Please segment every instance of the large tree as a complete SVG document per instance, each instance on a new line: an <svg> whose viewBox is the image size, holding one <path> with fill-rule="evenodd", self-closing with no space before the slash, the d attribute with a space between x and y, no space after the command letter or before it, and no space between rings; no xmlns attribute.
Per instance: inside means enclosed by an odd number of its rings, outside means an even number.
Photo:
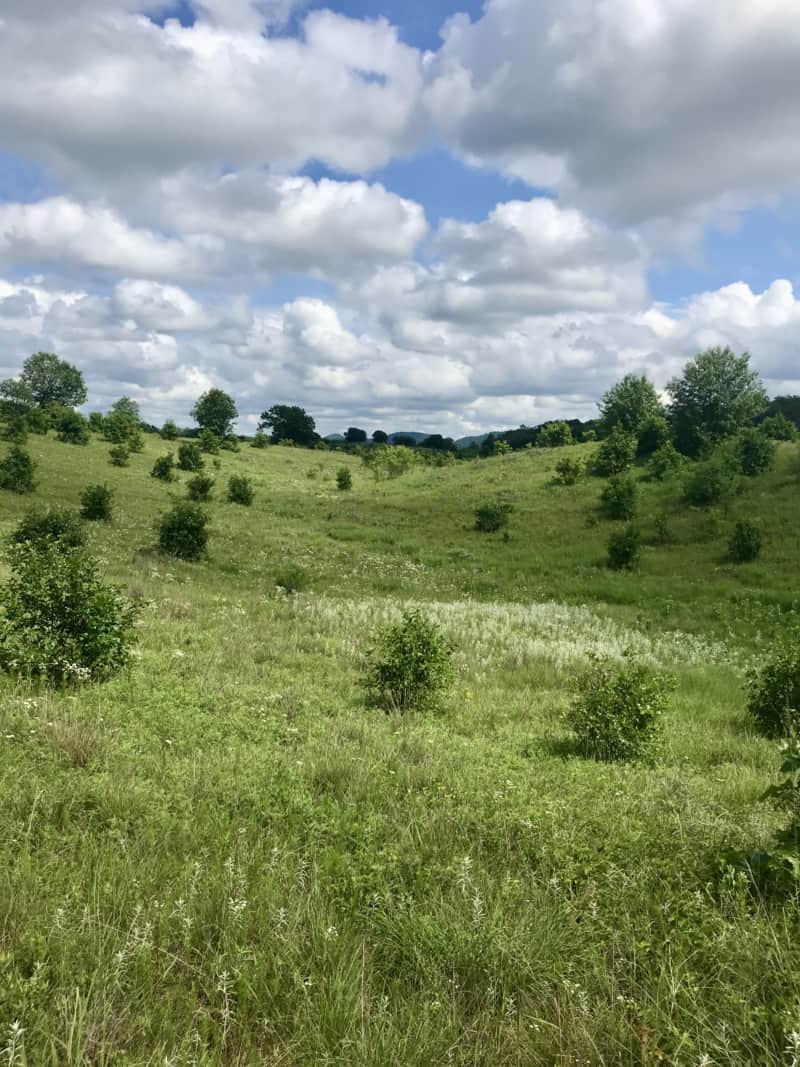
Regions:
<svg viewBox="0 0 800 1067"><path fill-rule="evenodd" d="M683 375L671 381L666 388L673 400L669 412L675 444L686 455L698 455L704 447L711 446L733 435L763 412L768 404L767 394L757 372L749 367L750 356L746 352L738 357L730 348L716 346L701 352L684 367Z"/></svg>
<svg viewBox="0 0 800 1067"><path fill-rule="evenodd" d="M217 388L212 388L203 394L196 402L191 412L192 417L197 421L201 428L209 430L222 439L231 433L233 421L239 416L233 398L222 390Z"/></svg>
<svg viewBox="0 0 800 1067"><path fill-rule="evenodd" d="M367 441L367 432L364 430L357 427L349 427L345 434L345 441L349 443L362 443Z"/></svg>
<svg viewBox="0 0 800 1067"><path fill-rule="evenodd" d="M82 374L78 368L51 353L37 352L26 360L18 379L8 379L0 384L0 395L13 402L30 399L32 406L41 408L57 405L65 407L77 407L87 400L87 391Z"/></svg>
<svg viewBox="0 0 800 1067"><path fill-rule="evenodd" d="M605 393L599 405L602 430L607 434L618 427L625 432L637 436L652 419L663 414L661 405L655 387L646 377L628 374Z"/></svg>
<svg viewBox="0 0 800 1067"><path fill-rule="evenodd" d="M289 440L301 445L310 446L316 443L320 436L315 431L315 420L301 407L294 405L277 404L262 413L259 429L270 428L273 442L284 440Z"/></svg>

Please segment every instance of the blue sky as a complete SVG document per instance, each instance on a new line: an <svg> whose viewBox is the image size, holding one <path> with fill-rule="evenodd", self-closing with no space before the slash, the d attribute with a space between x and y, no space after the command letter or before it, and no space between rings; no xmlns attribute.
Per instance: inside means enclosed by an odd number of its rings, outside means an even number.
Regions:
<svg viewBox="0 0 800 1067"><path fill-rule="evenodd" d="M89 380L92 407L105 407L123 392L135 396L152 418L184 418L198 392L217 384L235 394L245 430L270 402L295 402L311 408L326 432L360 420L456 435L561 416L592 417L603 391L626 372L648 373L660 388L699 348L715 342L750 351L771 392L800 391L796 342L800 321L800 123L796 73L800 66L800 11L795 2L622 0L600 6L544 0L343 0L330 4L292 0L184 0L141 17L131 0L6 0L0 31L0 374L13 374L32 347L51 346L80 365ZM458 13L457 33L440 34L445 21Z"/></svg>

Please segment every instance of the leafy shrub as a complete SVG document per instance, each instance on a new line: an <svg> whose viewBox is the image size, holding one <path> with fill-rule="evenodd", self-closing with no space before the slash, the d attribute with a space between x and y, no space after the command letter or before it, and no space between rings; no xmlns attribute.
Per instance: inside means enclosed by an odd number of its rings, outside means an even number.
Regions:
<svg viewBox="0 0 800 1067"><path fill-rule="evenodd" d="M574 440L571 428L568 423L561 421L553 421L542 426L537 435L535 444L539 447L559 447L573 444Z"/></svg>
<svg viewBox="0 0 800 1067"><path fill-rule="evenodd" d="M228 483L227 496L228 502L239 504L245 506L250 506L254 498L254 490L251 481L246 476L240 475L232 475Z"/></svg>
<svg viewBox="0 0 800 1067"><path fill-rule="evenodd" d="M336 483L339 490L344 491L350 490L352 487L352 474L349 468L345 467L342 467L337 470L336 477Z"/></svg>
<svg viewBox="0 0 800 1067"><path fill-rule="evenodd" d="M2 429L2 436L4 440L17 444L22 445L26 443L28 435L28 426L25 416L20 415L9 417Z"/></svg>
<svg viewBox="0 0 800 1067"><path fill-rule="evenodd" d="M436 708L452 682L453 670L451 661L453 649L450 642L433 623L428 620L416 609L404 613L401 623L384 628L378 635L375 646L369 650L365 682L369 702L388 711L401 712Z"/></svg>
<svg viewBox="0 0 800 1067"><path fill-rule="evenodd" d="M607 549L607 562L610 569L618 570L633 569L639 561L641 546L641 534L637 528L630 524L620 530L615 530L609 538Z"/></svg>
<svg viewBox="0 0 800 1067"><path fill-rule="evenodd" d="M175 440L179 435L179 429L176 423L171 419L169 419L164 423L159 435L165 440Z"/></svg>
<svg viewBox="0 0 800 1067"><path fill-rule="evenodd" d="M205 554L209 537L207 511L195 503L185 501L177 503L167 512L160 517L158 524L158 540L160 549L168 554L184 560L191 561L199 559Z"/></svg>
<svg viewBox="0 0 800 1067"><path fill-rule="evenodd" d="M268 447L269 443L269 438L259 429L254 436L251 442L251 447L261 449Z"/></svg>
<svg viewBox="0 0 800 1067"><path fill-rule="evenodd" d="M691 505L699 507L710 507L719 503L734 493L736 486L735 472L723 456L719 455L708 460L697 463L687 479L684 488L685 499Z"/></svg>
<svg viewBox="0 0 800 1067"><path fill-rule="evenodd" d="M781 412L764 419L760 426L763 433L773 441L793 441L797 439L798 435L797 427Z"/></svg>
<svg viewBox="0 0 800 1067"><path fill-rule="evenodd" d="M73 682L101 680L119 671L128 662L134 640L135 609L116 588L107 586L98 577L96 562L80 548L65 550L63 543L53 540L41 544L23 543L15 546L11 554L12 576L0 593L4 613L0 618L0 668L22 676L40 676L57 685Z"/></svg>
<svg viewBox="0 0 800 1067"><path fill-rule="evenodd" d="M54 416L54 423L57 434L57 438L60 442L78 445L85 445L89 443L90 437L90 430L87 420L78 412L68 408L58 409Z"/></svg>
<svg viewBox="0 0 800 1067"><path fill-rule="evenodd" d="M737 523L729 543L729 556L736 563L752 562L759 556L762 546L762 535L758 526L748 520L742 520Z"/></svg>
<svg viewBox="0 0 800 1067"><path fill-rule="evenodd" d="M50 420L46 412L43 409L35 408L26 413L25 417L27 428L31 433L39 435L46 435L50 429Z"/></svg>
<svg viewBox="0 0 800 1067"><path fill-rule="evenodd" d="M576 484L580 478L583 472L583 464L578 460L565 456L556 463L553 481L557 485L570 486Z"/></svg>
<svg viewBox="0 0 800 1067"><path fill-rule="evenodd" d="M112 513L113 490L105 485L95 484L86 487L80 497L82 517L90 521L111 521Z"/></svg>
<svg viewBox="0 0 800 1067"><path fill-rule="evenodd" d="M193 501L207 501L211 499L212 492L215 482L211 476L201 473L196 475L187 482L187 490L188 498Z"/></svg>
<svg viewBox="0 0 800 1067"><path fill-rule="evenodd" d="M199 447L202 452L215 455L219 453L221 443L220 439L214 432L207 428L203 428L198 435L198 441Z"/></svg>
<svg viewBox="0 0 800 1067"><path fill-rule="evenodd" d="M90 431L94 433L102 434L104 429L105 418L101 412L93 411L88 416L87 420Z"/></svg>
<svg viewBox="0 0 800 1067"><path fill-rule="evenodd" d="M307 572L301 567L290 563L275 574L275 584L277 588L281 589L288 594L295 594L301 592L308 587L309 579Z"/></svg>
<svg viewBox="0 0 800 1067"><path fill-rule="evenodd" d="M178 466L181 470L193 472L199 471L203 469L204 463L200 447L196 442L185 442L178 447Z"/></svg>
<svg viewBox="0 0 800 1067"><path fill-rule="evenodd" d="M616 427L601 443L597 451L590 462L589 468L591 473L597 476L606 477L624 472L630 467L636 457L637 440L635 436Z"/></svg>
<svg viewBox="0 0 800 1067"><path fill-rule="evenodd" d="M760 428L747 428L741 432L735 440L737 457L741 473L750 478L764 473L770 469L774 463L776 448L775 442Z"/></svg>
<svg viewBox="0 0 800 1067"><path fill-rule="evenodd" d="M240 443L238 437L233 434L228 434L222 439L221 444L222 449L230 452L237 453L240 451Z"/></svg>
<svg viewBox="0 0 800 1067"><path fill-rule="evenodd" d="M67 550L83 546L86 540L86 532L78 514L69 508L35 507L27 512L11 535L12 544L30 543L34 547L56 542Z"/></svg>
<svg viewBox="0 0 800 1067"><path fill-rule="evenodd" d="M513 509L511 504L497 501L484 503L475 509L475 524L474 529L481 532L495 532L507 527L510 513Z"/></svg>
<svg viewBox="0 0 800 1067"><path fill-rule="evenodd" d="M128 437L126 444L130 452L136 453L140 453L144 451L144 436L141 429L138 426L135 431Z"/></svg>
<svg viewBox="0 0 800 1067"><path fill-rule="evenodd" d="M748 709L761 734L771 738L785 737L796 733L800 727L800 650L784 649L759 670L751 671L748 677Z"/></svg>
<svg viewBox="0 0 800 1067"><path fill-rule="evenodd" d="M113 411L103 420L102 429L103 435L107 441L116 444L128 444L137 437L141 440L140 424L138 418L129 412L125 411Z"/></svg>
<svg viewBox="0 0 800 1067"><path fill-rule="evenodd" d="M29 453L15 444L0 463L0 488L20 494L32 493L35 489L34 471L36 466Z"/></svg>
<svg viewBox="0 0 800 1067"><path fill-rule="evenodd" d="M601 507L606 517L617 520L630 520L635 516L638 494L638 485L631 474L611 476L601 494Z"/></svg>
<svg viewBox="0 0 800 1067"><path fill-rule="evenodd" d="M643 458L651 456L664 446L670 442L670 433L667 421L662 415L655 415L650 417L640 429L637 440L636 454L637 458Z"/></svg>
<svg viewBox="0 0 800 1067"><path fill-rule="evenodd" d="M625 761L652 758L661 731L663 716L667 708L671 684L665 676L651 673L646 667L631 663L619 666L609 661L598 660L584 678L580 694L567 713L567 722L575 733L579 750L584 756L605 761Z"/></svg>
<svg viewBox="0 0 800 1067"><path fill-rule="evenodd" d="M789 813L789 823L775 835L774 845L769 851L760 853L750 859L749 865L751 872L756 875L762 889L771 893L794 894L800 882L800 741L795 739L783 748L780 771L784 780L766 790L761 799L770 801L779 809Z"/></svg>
<svg viewBox="0 0 800 1067"><path fill-rule="evenodd" d="M175 477L174 468L174 457L171 452L165 455L157 458L151 471L151 476L157 479L169 482L173 481Z"/></svg>
<svg viewBox="0 0 800 1067"><path fill-rule="evenodd" d="M127 446L123 444L119 444L113 446L109 451L109 456L111 464L118 467L128 467L130 453Z"/></svg>
<svg viewBox="0 0 800 1067"><path fill-rule="evenodd" d="M659 512L656 516L654 522L654 531L656 544L667 545L673 542L673 534L670 527L668 515L664 512Z"/></svg>
<svg viewBox="0 0 800 1067"><path fill-rule="evenodd" d="M674 474L681 470L685 462L684 458L671 442L667 441L658 448L651 456L646 469L646 479L653 481L663 481Z"/></svg>

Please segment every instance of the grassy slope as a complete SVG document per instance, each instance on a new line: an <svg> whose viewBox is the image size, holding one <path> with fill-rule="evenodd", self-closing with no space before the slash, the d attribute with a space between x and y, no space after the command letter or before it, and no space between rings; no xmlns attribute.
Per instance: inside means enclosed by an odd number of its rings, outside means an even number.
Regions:
<svg viewBox="0 0 800 1067"><path fill-rule="evenodd" d="M105 444L76 448L33 437L29 446L39 462L39 499L74 504L85 482L105 480L117 489L115 522L91 531L105 571L143 600L140 655L132 672L106 685L59 695L0 680L0 1048L19 1019L27 1064L650 1064L779 1064L800 1011L797 909L755 907L736 883L719 889L713 873L721 849L767 841L775 816L754 802L776 769L775 748L751 735L743 712L742 672L776 630L789 626L798 564L796 449L784 445L775 472L751 483L726 514L687 513L678 508L675 487L644 487L646 534L658 509L670 512L675 544L648 547L639 573L616 575L601 567L610 524L587 525L599 483L555 490L545 485L558 453L525 453L376 483L351 457L282 449L222 454L222 473L246 470L258 485L253 509L214 501L211 559L191 566L154 553L152 522L176 488L148 478L158 440L122 471L108 465ZM560 718L588 652L627 649L674 670L678 685L662 758L655 768L600 766L572 757ZM458 680L446 714L396 721L361 706L357 670L373 625L396 614L396 597L423 600L459 643ZM735 516L761 514L769 534L762 562L737 568L725 563L723 548ZM470 530L474 505L498 493L515 504L509 542ZM290 563L309 571L310 591L295 599L276 594L275 577ZM0 534L7 532L31 501L1 494ZM354 466L354 492L337 493L332 475L343 462Z"/></svg>

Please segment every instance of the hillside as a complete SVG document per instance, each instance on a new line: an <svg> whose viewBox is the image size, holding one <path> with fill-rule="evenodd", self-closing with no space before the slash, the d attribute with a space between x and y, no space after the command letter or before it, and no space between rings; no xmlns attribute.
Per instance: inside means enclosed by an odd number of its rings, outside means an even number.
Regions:
<svg viewBox="0 0 800 1067"><path fill-rule="evenodd" d="M610 523L598 515L599 479L559 488L549 483L561 455L587 456L595 446L526 451L377 481L353 455L277 447L221 454L208 560L189 565L155 550L154 520L184 489L149 477L153 461L170 446L151 436L127 469L108 465L108 445L95 438L85 449L31 435L39 485L35 498L0 493L0 534L5 538L33 501L74 505L87 482L105 482L115 489L114 522L91 524L90 542L108 579L123 585L142 607L137 658L130 671L103 685L59 693L0 676L0 909L0 1028L20 1021L29 1065L302 1064L404 1065L459 1064L781 1064L800 1001L800 944L796 906L753 902L744 883L717 878L725 850L764 846L781 818L758 799L775 777L778 746L755 736L745 713L744 672L797 623L799 445L781 444L774 471L750 480L725 510L687 509L677 482L640 485L644 552L638 571L613 572L604 565ZM576 756L562 718L591 654L633 657L676 678L662 753L653 765L597 764ZM437 715L388 716L364 705L360 669L377 625L396 618L402 601L418 602L455 642L457 678L445 708ZM734 566L724 550L736 519L757 515L766 535L756 563ZM475 506L495 498L513 505L507 537L474 531ZM225 503L220 487L233 472L249 474L257 492L251 509ZM352 469L353 491L338 492L334 475L342 465Z"/></svg>

